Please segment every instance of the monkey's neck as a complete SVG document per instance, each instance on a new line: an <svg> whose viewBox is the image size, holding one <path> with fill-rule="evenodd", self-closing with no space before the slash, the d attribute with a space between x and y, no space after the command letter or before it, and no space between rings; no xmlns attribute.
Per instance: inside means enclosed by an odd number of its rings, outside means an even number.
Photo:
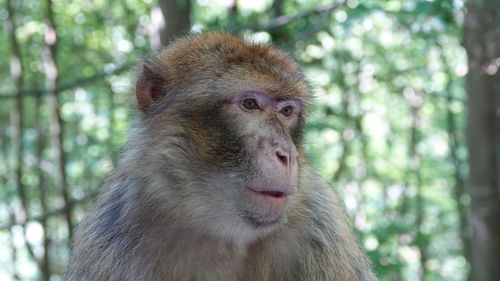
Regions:
<svg viewBox="0 0 500 281"><path fill-rule="evenodd" d="M151 268L153 272L161 272L170 276L169 280L238 280L246 257L247 245L240 245L199 231L188 225L178 216L172 215L174 212L165 206L164 198L155 193L151 182L135 178L129 174L122 174L120 183L106 192L115 193L108 198L120 198L125 201L122 206L132 206L122 217L127 218L128 222L121 225L126 228L116 232L122 235L134 236L129 239L137 239L135 243L129 244L134 248L129 252L135 252L148 259L144 261L144 268ZM130 188L130 185L140 186L140 188ZM219 271L212 271L215 267Z"/></svg>
<svg viewBox="0 0 500 281"><path fill-rule="evenodd" d="M149 234L144 236L144 245L150 245L154 244L155 249L150 249L148 253L157 252L157 256L151 256L150 263L156 263L156 267L162 269L176 269L167 273L173 275L169 280L238 280L239 276L243 269L244 261L246 257L246 247L216 238L210 235L200 234L192 229L180 226L172 225L172 222L164 221L152 229ZM157 243L150 243L156 239ZM215 267L219 271L212 271Z"/></svg>

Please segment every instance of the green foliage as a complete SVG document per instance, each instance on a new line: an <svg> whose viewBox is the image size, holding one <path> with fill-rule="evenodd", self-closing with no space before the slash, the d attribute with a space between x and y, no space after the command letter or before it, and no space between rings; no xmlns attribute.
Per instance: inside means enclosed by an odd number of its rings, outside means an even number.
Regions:
<svg viewBox="0 0 500 281"><path fill-rule="evenodd" d="M468 270L461 239L464 232L459 211L467 205L467 197L459 192L460 181L465 175L464 99L463 78L467 71L466 55L461 45L461 22L464 2L460 1L351 0L327 17L315 12L274 29L258 30L275 19L271 1L238 1L237 13L231 13L222 1L194 1L191 20L194 30L231 30L264 42L274 42L288 49L303 66L315 95L306 127L306 150L313 165L322 176L329 180L344 201L362 244L367 251L381 280L465 280ZM105 73L136 62L151 49L150 42L152 1L56 0L54 6L58 37L57 58L60 85L72 85L59 93L64 130L64 149L67 159L66 170L71 197L77 199L93 192L108 172L113 169L126 136L127 122L130 118L131 81L134 75L126 72L104 76L89 83L73 82L80 78ZM54 147L49 138L50 111L44 91L38 105L35 92L27 92L23 100L23 182L27 189L31 217L43 214L40 198L41 179L47 190L49 210L61 207L60 191L57 186ZM11 119L14 108L14 96L16 89L7 62L0 65L0 178L0 226L12 223L12 215L22 222L21 206L15 181L16 158L13 152ZM45 26L45 1L14 1L16 36L20 43L26 88L45 89L43 65ZM24 246L24 236L35 247L35 255L40 257L43 233L39 222L28 223L26 236L20 226L0 230L0 248L2 253L16 249L16 260L10 255L0 255L0 280L10 280L15 272L24 280L40 279L40 272ZM61 276L68 253L63 217L55 216L49 219L51 270L54 277ZM284 16L290 16L329 2L314 0L284 1ZM0 32L0 57L12 57L9 35L3 28ZM75 205L74 215L80 220L90 200ZM0 0L0 21L7 18L4 0ZM37 121L42 125L41 140L36 134ZM37 149L42 145L42 161L38 160ZM317 24L317 30L309 30Z"/></svg>

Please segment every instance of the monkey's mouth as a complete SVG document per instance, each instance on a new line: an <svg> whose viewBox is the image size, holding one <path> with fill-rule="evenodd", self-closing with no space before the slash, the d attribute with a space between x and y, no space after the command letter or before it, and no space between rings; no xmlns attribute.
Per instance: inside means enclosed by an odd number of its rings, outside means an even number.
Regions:
<svg viewBox="0 0 500 281"><path fill-rule="evenodd" d="M244 216L248 222L255 226L271 225L280 221L284 216L284 212L288 202L288 195L290 194L284 187L283 190L275 190L280 187L276 187L273 189L268 187L258 188L246 186L245 188L248 195Z"/></svg>
<svg viewBox="0 0 500 281"><path fill-rule="evenodd" d="M246 188L253 193L258 194L258 195L267 197L279 199L288 197L286 193L281 191L265 190L258 190L248 187Z"/></svg>

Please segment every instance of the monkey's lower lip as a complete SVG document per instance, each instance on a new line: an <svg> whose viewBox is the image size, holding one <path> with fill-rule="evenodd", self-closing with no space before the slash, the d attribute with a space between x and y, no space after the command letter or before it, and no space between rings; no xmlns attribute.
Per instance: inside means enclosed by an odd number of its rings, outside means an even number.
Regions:
<svg viewBox="0 0 500 281"><path fill-rule="evenodd" d="M263 196L271 198L279 199L283 199L287 197L288 195L284 192L281 191L265 190L260 191L249 187L247 186L246 188L251 192L256 194L260 196Z"/></svg>

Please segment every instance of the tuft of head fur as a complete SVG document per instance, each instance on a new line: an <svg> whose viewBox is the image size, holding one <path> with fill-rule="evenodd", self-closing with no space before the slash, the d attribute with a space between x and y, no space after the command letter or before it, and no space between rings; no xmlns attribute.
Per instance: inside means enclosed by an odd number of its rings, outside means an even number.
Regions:
<svg viewBox="0 0 500 281"><path fill-rule="evenodd" d="M184 80L187 74L189 76L195 75L201 72L206 76L207 66L210 67L211 73L216 73L225 68L234 66L255 65L267 65L277 67L286 73L301 79L298 75L301 71L299 67L288 54L271 45L265 44L251 43L247 42L240 38L230 34L211 32L206 32L196 35L192 35L181 38L159 52L157 59L165 65L170 66L173 71L179 75L177 80Z"/></svg>

